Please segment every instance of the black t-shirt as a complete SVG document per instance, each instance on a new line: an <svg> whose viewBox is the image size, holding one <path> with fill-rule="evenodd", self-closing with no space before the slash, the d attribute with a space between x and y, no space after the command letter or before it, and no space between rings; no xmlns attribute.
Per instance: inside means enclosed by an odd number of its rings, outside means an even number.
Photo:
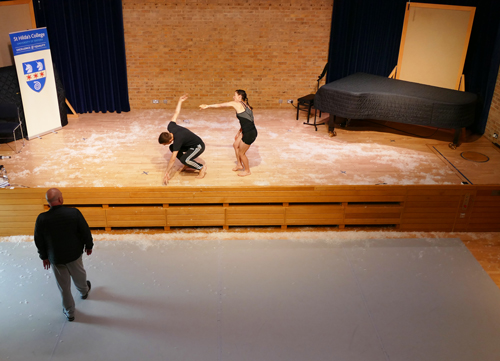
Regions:
<svg viewBox="0 0 500 361"><path fill-rule="evenodd" d="M168 132L172 133L174 137L174 141L170 148L172 152L177 151L184 151L190 148L194 148L198 145L203 143L200 137L195 134L188 129L178 125L174 122L169 122L167 128Z"/></svg>

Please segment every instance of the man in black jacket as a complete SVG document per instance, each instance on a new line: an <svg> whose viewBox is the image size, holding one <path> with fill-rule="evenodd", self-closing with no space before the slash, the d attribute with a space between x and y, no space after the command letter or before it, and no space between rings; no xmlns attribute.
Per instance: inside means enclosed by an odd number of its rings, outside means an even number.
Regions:
<svg viewBox="0 0 500 361"><path fill-rule="evenodd" d="M46 197L50 207L49 211L40 214L36 220L34 238L37 249L45 269L49 269L51 265L62 297L63 311L69 321L74 321L75 303L71 291L71 278L82 298L86 300L92 284L87 279L82 259L83 250L90 256L93 246L93 239L88 225L84 217L78 209L64 207L62 193L56 188L47 190Z"/></svg>

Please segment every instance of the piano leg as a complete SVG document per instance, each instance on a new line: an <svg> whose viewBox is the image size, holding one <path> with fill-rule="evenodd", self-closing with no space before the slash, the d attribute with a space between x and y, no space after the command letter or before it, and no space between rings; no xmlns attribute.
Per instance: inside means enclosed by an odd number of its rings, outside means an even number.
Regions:
<svg viewBox="0 0 500 361"><path fill-rule="evenodd" d="M455 130L453 142L449 144L449 147L452 149L456 149L459 145L460 139L461 133L462 135L463 128L459 128L455 129Z"/></svg>
<svg viewBox="0 0 500 361"><path fill-rule="evenodd" d="M328 130L330 137L336 136L335 126L335 122L336 116L331 114L329 115L328 126Z"/></svg>

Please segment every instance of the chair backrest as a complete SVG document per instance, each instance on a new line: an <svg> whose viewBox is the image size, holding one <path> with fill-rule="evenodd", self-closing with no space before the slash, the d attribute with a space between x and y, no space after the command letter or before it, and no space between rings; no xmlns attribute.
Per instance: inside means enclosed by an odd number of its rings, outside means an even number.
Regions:
<svg viewBox="0 0 500 361"><path fill-rule="evenodd" d="M14 103L0 102L0 120L7 120L7 121L12 119L16 121L20 121L19 117L18 108L16 104Z"/></svg>
<svg viewBox="0 0 500 361"><path fill-rule="evenodd" d="M327 62L322 72L318 77L317 82L317 87L316 91L318 91L320 86L321 85L319 85L322 78L326 75L328 68L328 62Z"/></svg>

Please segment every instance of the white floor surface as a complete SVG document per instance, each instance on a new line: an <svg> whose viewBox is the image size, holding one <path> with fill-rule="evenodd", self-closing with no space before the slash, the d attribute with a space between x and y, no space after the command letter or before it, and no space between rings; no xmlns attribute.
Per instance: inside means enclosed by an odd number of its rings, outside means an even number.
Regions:
<svg viewBox="0 0 500 361"><path fill-rule="evenodd" d="M77 311L75 322L68 322L62 313L61 301L52 272L44 270L32 242L0 242L0 360L121 360L179 360L200 361L258 360L425 361L464 360L498 361L500 353L500 291L459 239L374 239L363 241L323 241L307 242L283 240L233 241L97 241L92 256L83 256L92 289L88 299L82 301L74 288Z"/></svg>

